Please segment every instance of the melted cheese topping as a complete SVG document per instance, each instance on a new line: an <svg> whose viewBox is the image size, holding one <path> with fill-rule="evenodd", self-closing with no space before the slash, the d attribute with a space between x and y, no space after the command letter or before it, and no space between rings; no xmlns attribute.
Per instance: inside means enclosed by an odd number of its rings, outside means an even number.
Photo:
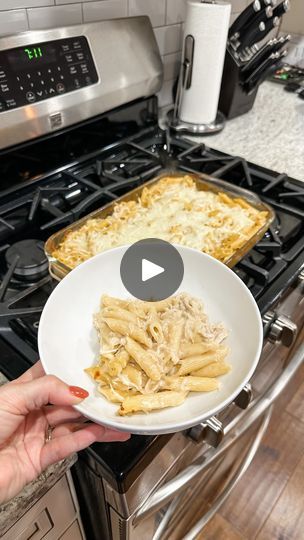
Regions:
<svg viewBox="0 0 304 540"><path fill-rule="evenodd" d="M238 198L232 199L227 194L199 190L190 176L182 177L165 177L150 187L144 188L138 201L122 202L116 205L112 214L106 218L98 219L90 219L78 230L69 232L59 248L53 254L56 258L72 268L96 254L115 247L135 242L148 237L156 237L169 242L183 245L197 249L209 254L224 262L265 224L268 212L262 212L249 205L245 200Z"/></svg>

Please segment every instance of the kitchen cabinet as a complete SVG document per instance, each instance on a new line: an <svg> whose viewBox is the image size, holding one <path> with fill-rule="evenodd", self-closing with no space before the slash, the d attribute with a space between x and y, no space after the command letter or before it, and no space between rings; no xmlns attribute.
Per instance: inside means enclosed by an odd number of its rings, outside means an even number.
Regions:
<svg viewBox="0 0 304 540"><path fill-rule="evenodd" d="M65 540L85 540L85 538L79 513L79 508L70 472L69 471L59 479L54 486L41 497L3 536L1 540L56 540L60 539Z"/></svg>
<svg viewBox="0 0 304 540"><path fill-rule="evenodd" d="M84 540L85 537L84 537L81 526L77 518L72 524L64 533L60 538L60 540Z"/></svg>

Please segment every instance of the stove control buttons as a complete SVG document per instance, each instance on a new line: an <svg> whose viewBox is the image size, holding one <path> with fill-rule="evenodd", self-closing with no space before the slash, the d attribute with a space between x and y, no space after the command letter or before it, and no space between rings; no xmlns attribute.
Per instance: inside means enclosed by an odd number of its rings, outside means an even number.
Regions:
<svg viewBox="0 0 304 540"><path fill-rule="evenodd" d="M7 83L4 83L0 84L0 89L2 93L10 92L9 91L10 89Z"/></svg>
<svg viewBox="0 0 304 540"><path fill-rule="evenodd" d="M60 93L64 93L65 91L65 87L63 83L58 83L56 86L57 92Z"/></svg>
<svg viewBox="0 0 304 540"><path fill-rule="evenodd" d="M26 94L26 98L29 103L32 103L36 101L36 97L34 93L35 92L29 91Z"/></svg>
<svg viewBox="0 0 304 540"><path fill-rule="evenodd" d="M83 74L87 74L89 72L88 67L86 63L82 63L81 65L80 63L81 73Z"/></svg>
<svg viewBox="0 0 304 540"><path fill-rule="evenodd" d="M11 65L8 51L0 51L0 96L1 102L0 113L16 107L32 105L39 103L44 100L63 95L81 89L98 82L98 76L88 42L85 36L76 36L72 38L54 40L48 43L50 49L46 47L43 57L35 62L27 62L21 65L17 72Z"/></svg>
<svg viewBox="0 0 304 540"><path fill-rule="evenodd" d="M8 99L7 101L6 99L6 103L7 109L8 109L16 107L16 103L15 99Z"/></svg>
<svg viewBox="0 0 304 540"><path fill-rule="evenodd" d="M264 328L264 333L270 341L274 343L281 342L284 346L289 347L293 344L297 335L297 331L298 329L296 324L283 314L277 315L274 311L270 311L265 314L263 318Z"/></svg>
<svg viewBox="0 0 304 540"><path fill-rule="evenodd" d="M198 443L205 442L211 446L215 448L220 444L224 436L224 432L222 424L216 417L211 417L203 423L197 425L192 428L188 431L188 436L194 441Z"/></svg>
<svg viewBox="0 0 304 540"><path fill-rule="evenodd" d="M79 40L75 41L74 41L72 45L73 47L73 49L81 49L81 44Z"/></svg>

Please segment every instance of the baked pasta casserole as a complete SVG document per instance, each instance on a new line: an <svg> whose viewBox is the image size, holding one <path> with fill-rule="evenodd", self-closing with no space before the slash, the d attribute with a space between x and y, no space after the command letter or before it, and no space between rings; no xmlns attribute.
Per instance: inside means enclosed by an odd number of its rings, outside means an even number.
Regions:
<svg viewBox="0 0 304 540"><path fill-rule="evenodd" d="M71 269L95 255L112 248L133 243L146 238L155 238L197 249L225 262L240 248L264 225L267 219L267 212L258 210L241 198L231 198L225 193L198 189L194 180L188 175L164 177L152 185L143 189L137 201L124 201L117 203L112 214L104 218L90 218L78 229L70 231L52 255Z"/></svg>

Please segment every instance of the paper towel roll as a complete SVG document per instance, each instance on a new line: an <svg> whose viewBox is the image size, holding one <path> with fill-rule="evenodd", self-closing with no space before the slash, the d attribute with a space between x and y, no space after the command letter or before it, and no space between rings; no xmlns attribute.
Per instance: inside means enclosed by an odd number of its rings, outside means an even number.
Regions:
<svg viewBox="0 0 304 540"><path fill-rule="evenodd" d="M179 117L182 121L197 124L209 124L216 119L221 83L226 47L229 24L231 5L223 1L209 2L202 2L195 0L188 0L184 34L184 44L183 59L185 55L185 40L189 34L194 37L193 62L190 88L183 90L183 94L179 113Z"/></svg>

